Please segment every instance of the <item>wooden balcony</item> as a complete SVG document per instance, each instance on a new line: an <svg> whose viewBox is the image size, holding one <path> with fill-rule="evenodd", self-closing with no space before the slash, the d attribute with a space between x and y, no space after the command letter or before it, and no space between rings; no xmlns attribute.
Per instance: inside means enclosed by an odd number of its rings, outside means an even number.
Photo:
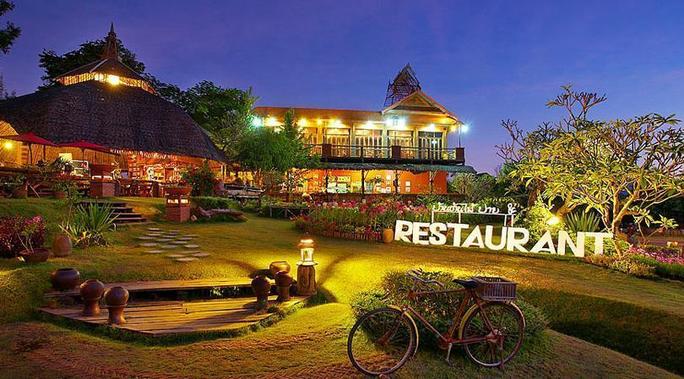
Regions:
<svg viewBox="0 0 684 379"><path fill-rule="evenodd" d="M393 163L428 164L451 165L461 165L465 164L464 147L454 148L443 148L439 149L412 147L396 146L378 146L344 145L318 144L312 146L313 153L320 156L322 162L341 163Z"/></svg>

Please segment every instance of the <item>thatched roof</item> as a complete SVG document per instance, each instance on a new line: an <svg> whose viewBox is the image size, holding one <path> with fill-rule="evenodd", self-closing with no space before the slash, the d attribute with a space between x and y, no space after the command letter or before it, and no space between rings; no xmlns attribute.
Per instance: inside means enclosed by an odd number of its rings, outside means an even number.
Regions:
<svg viewBox="0 0 684 379"><path fill-rule="evenodd" d="M203 129L197 124L179 107L155 95L138 88L124 85L113 86L109 84L92 80L70 85L51 88L0 102L0 120L7 122L19 133L32 132L56 143L65 143L77 140L85 140L114 149L151 152L206 158L219 161L225 160Z"/></svg>

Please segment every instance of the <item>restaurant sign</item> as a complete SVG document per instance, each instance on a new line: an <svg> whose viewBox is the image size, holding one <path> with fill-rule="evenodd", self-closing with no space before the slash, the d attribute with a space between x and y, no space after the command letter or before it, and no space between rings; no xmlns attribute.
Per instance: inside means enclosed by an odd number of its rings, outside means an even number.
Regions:
<svg viewBox="0 0 684 379"><path fill-rule="evenodd" d="M599 255L603 254L604 240L612 238L612 233L594 232L577 232L574 240L568 232L560 230L555 239L548 230L528 251L527 247L530 240L530 233L528 229L520 227L495 226L491 225L476 225L471 229L470 225L458 223L424 222L416 222L401 220L396 220L394 235L394 240L421 245L444 245L448 243L452 246L464 248L475 247L498 251L505 250L510 251L557 254L563 255L568 249L575 257L585 257L585 242L593 243L593 253Z"/></svg>
<svg viewBox="0 0 684 379"><path fill-rule="evenodd" d="M491 205L483 205L472 203L458 203L454 202L450 204L445 204L440 202L433 205L431 209L431 222L435 223L435 214L456 214L458 217L458 223L461 223L461 216L465 214L474 215L482 215L499 216L503 217L503 225L513 225L517 211L517 206L513 203L507 203L507 210L502 210L495 206Z"/></svg>

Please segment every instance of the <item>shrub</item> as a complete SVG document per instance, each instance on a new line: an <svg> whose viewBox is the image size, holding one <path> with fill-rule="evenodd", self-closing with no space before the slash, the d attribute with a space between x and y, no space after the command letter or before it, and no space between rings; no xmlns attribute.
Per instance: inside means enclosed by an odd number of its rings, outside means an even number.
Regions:
<svg viewBox="0 0 684 379"><path fill-rule="evenodd" d="M192 186L192 196L212 196L214 193L214 185L216 181L216 177L214 173L210 168L207 162L206 162L200 167L194 167L182 173L181 176L182 180Z"/></svg>
<svg viewBox="0 0 684 379"><path fill-rule="evenodd" d="M652 266L634 259L632 256L621 256L591 255L585 257L585 261L599 266L608 268L638 277L649 278L655 277L655 268Z"/></svg>
<svg viewBox="0 0 684 379"><path fill-rule="evenodd" d="M46 225L42 216L29 217L17 216L0 218L0 256L8 258L16 256L20 251L24 249L21 239L24 239L24 242L34 247L42 246L45 240L46 230Z"/></svg>
<svg viewBox="0 0 684 379"><path fill-rule="evenodd" d="M104 233L112 229L115 219L111 207L107 206L83 205L77 207L72 217L60 225L61 230L70 237L77 246L82 247L104 245L108 244Z"/></svg>
<svg viewBox="0 0 684 379"><path fill-rule="evenodd" d="M202 196L195 196L191 198L192 202L198 206L206 210L213 209L239 209L240 207L238 202L232 199L224 198L220 197Z"/></svg>
<svg viewBox="0 0 684 379"><path fill-rule="evenodd" d="M523 222L530 232L530 238L532 241L540 239L545 232L550 231L552 235L556 235L563 227L562 221L554 225L551 225L547 222L554 216L543 201L539 199L527 211Z"/></svg>
<svg viewBox="0 0 684 379"><path fill-rule="evenodd" d="M395 305L399 306L408 302L406 294L413 284L412 280L403 272L391 271L384 276L381 283L382 289L358 292L351 300L351 305L354 315L358 317L371 310L388 305ZM451 323L453 314L461 301L461 297L453 294L441 294L420 298L410 304L418 311L435 327L441 331L445 331ZM548 322L546 317L541 310L519 298L516 303L523 312L526 320L526 328L525 332L527 336L536 336L546 328ZM425 277L443 282L449 288L461 288L456 284L452 283L453 276L447 272L424 272ZM419 322L417 322L421 337L426 337L434 342L434 335Z"/></svg>
<svg viewBox="0 0 684 379"><path fill-rule="evenodd" d="M635 255L630 258L633 260L649 266L653 267L656 275L667 278L678 280L684 280L684 264L673 264L660 262L653 258L647 256Z"/></svg>
<svg viewBox="0 0 684 379"><path fill-rule="evenodd" d="M579 232L594 232L599 229L600 221L598 217L595 213L591 212L586 212L582 211L584 212L571 213L567 215L564 221L566 226L568 230L576 233Z"/></svg>

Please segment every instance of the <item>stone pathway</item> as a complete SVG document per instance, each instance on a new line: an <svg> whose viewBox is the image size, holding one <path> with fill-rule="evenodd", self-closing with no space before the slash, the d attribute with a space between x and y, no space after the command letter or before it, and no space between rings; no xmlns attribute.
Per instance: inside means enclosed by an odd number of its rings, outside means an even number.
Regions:
<svg viewBox="0 0 684 379"><path fill-rule="evenodd" d="M147 232L135 238L140 241L136 247L142 248L142 254L158 255L176 262L183 263L193 262L210 256L211 254L200 251L200 245L195 241L198 236L197 234L183 234L178 230L167 230L160 228L147 228Z"/></svg>

